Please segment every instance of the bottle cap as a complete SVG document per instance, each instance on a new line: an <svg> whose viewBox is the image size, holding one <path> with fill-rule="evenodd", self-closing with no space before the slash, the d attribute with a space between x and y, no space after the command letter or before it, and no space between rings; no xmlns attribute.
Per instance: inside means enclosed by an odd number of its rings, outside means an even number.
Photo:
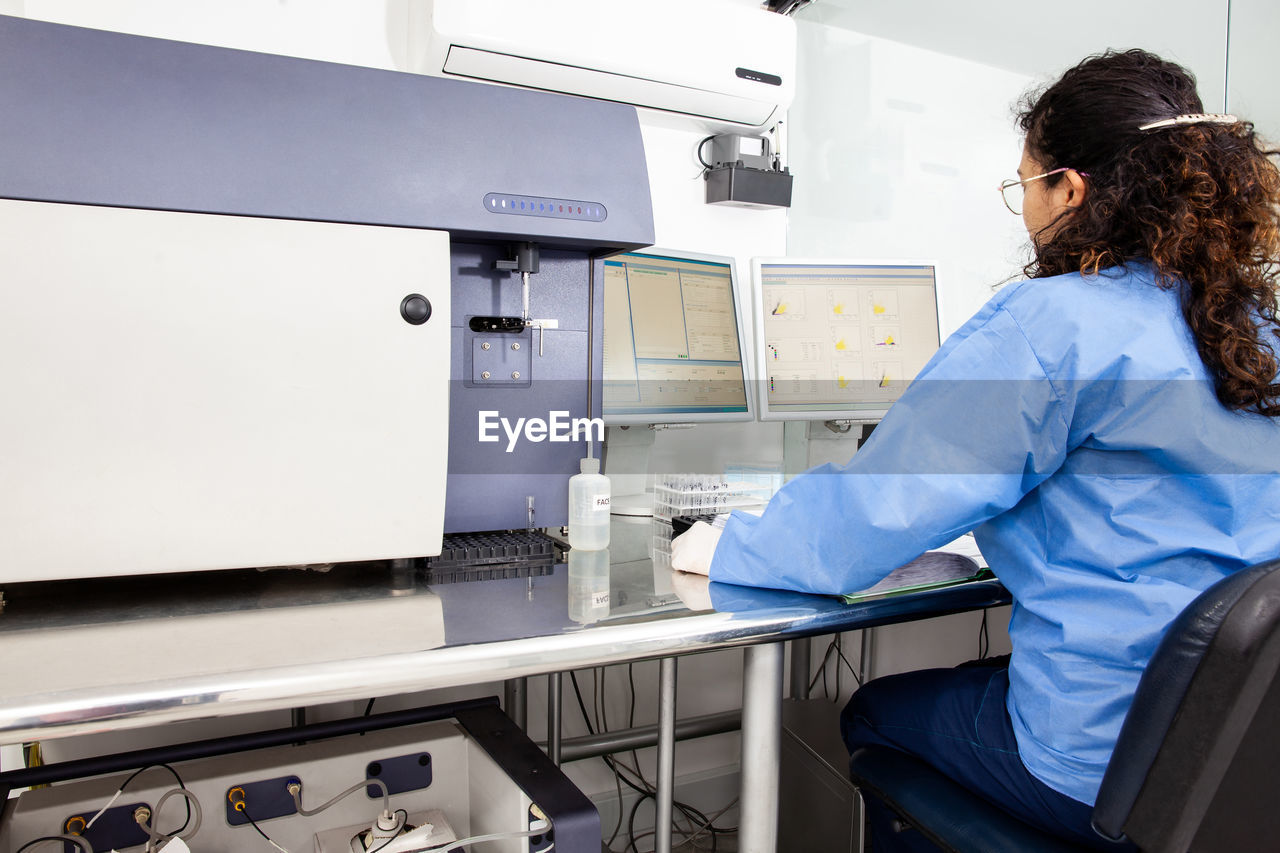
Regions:
<svg viewBox="0 0 1280 853"><path fill-rule="evenodd" d="M581 473L588 474L598 474L600 470L600 459L593 457L588 457L580 459L580 467Z"/></svg>

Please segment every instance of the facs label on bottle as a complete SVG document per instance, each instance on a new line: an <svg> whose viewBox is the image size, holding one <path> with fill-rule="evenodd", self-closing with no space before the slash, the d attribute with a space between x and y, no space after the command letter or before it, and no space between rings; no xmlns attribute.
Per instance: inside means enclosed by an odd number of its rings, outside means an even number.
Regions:
<svg viewBox="0 0 1280 853"><path fill-rule="evenodd" d="M593 496L591 505L593 510L598 512L603 511L607 512L610 508L610 494L598 495Z"/></svg>

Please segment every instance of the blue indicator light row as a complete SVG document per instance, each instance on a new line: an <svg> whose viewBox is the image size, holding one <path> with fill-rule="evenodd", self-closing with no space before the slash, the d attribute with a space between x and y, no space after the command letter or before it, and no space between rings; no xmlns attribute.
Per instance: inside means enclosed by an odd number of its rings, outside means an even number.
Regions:
<svg viewBox="0 0 1280 853"><path fill-rule="evenodd" d="M607 211L603 205L597 202L512 195L496 193L490 193L484 196L484 206L492 213L559 218L600 222L607 218Z"/></svg>

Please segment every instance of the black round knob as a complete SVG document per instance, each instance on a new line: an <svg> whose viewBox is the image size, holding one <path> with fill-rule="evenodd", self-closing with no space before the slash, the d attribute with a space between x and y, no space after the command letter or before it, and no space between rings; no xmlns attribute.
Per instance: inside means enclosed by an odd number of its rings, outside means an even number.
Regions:
<svg viewBox="0 0 1280 853"><path fill-rule="evenodd" d="M430 318L432 311L431 304L428 299L420 294L415 293L407 296L401 301L400 312L404 320L413 325L420 325L424 323Z"/></svg>

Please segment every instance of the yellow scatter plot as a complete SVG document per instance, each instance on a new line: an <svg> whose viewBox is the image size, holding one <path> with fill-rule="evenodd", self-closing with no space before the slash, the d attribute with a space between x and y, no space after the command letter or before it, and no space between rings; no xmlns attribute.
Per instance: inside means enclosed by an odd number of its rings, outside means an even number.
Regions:
<svg viewBox="0 0 1280 853"><path fill-rule="evenodd" d="M841 351L848 349L845 339L841 339L836 342L835 346L836 350Z"/></svg>
<svg viewBox="0 0 1280 853"><path fill-rule="evenodd" d="M779 302L772 312L773 315L778 315L785 314L787 309L786 303Z"/></svg>
<svg viewBox="0 0 1280 853"><path fill-rule="evenodd" d="M879 387L884 388L889 386L891 379L887 371L882 377L879 383Z"/></svg>
<svg viewBox="0 0 1280 853"><path fill-rule="evenodd" d="M894 345L895 343L894 336L890 335L885 337L884 342L885 345Z"/></svg>
<svg viewBox="0 0 1280 853"><path fill-rule="evenodd" d="M837 380L838 384L838 387L842 389L847 388L849 384L849 380L843 376L839 376Z"/></svg>
<svg viewBox="0 0 1280 853"><path fill-rule="evenodd" d="M843 303L838 303L832 306L833 313L840 315L844 314L844 308Z"/></svg>
<svg viewBox="0 0 1280 853"><path fill-rule="evenodd" d="M874 314L880 315L886 313L886 306L877 303L873 305L872 309Z"/></svg>

